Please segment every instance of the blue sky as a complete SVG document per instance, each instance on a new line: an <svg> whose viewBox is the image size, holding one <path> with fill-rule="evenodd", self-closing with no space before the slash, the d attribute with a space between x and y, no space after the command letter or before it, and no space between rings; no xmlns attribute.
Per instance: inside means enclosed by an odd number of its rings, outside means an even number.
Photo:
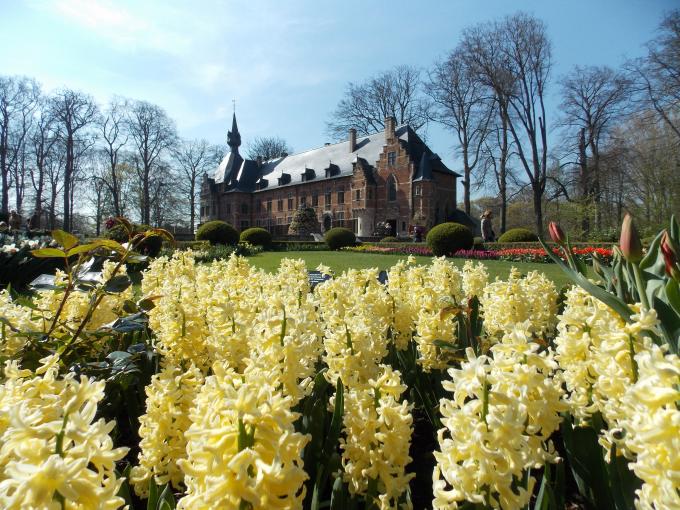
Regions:
<svg viewBox="0 0 680 510"><path fill-rule="evenodd" d="M652 37L663 13L678 4L671 0L544 0L540 1L464 0L436 1L224 0L165 1L49 0L0 0L0 74L34 76L47 89L65 86L86 91L103 103L114 94L151 101L165 108L176 121L182 137L202 137L216 143L224 143L231 116L233 97L237 102L237 115L244 144L255 136L278 135L286 139L297 151L319 146L328 140L324 125L349 81L359 81L398 64L411 64L427 69L433 61L455 46L464 27L524 9L546 21L553 45L554 79L576 65L620 65L626 58L642 55L644 43ZM452 135L434 126L428 131L429 144L455 169ZM557 119L556 101L553 96L550 123ZM554 94L558 89L555 79L550 90Z"/></svg>

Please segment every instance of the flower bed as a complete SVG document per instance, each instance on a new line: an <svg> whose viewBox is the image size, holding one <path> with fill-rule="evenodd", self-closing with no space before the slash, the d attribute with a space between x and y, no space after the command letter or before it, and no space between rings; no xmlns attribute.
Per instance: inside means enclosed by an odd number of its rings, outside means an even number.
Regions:
<svg viewBox="0 0 680 510"><path fill-rule="evenodd" d="M468 261L460 268L442 256L420 266L410 257L392 266L381 279L377 269L349 270L311 287L304 261L285 259L274 274L256 269L242 256L200 264L191 249L153 260L143 275L140 300L134 294L124 264L147 233L124 245L108 239L81 245L75 237L56 231L60 247L36 249L37 257L63 259L67 268L29 299L0 291L0 355L5 361L0 379L0 508L36 508L224 508L262 510L273 508L527 508L569 508L579 504L594 508L678 508L680 477L675 465L680 441L680 364L678 340L668 326L680 320L678 225L642 260L632 241L616 257L603 288L587 280L571 256L565 269L578 284L559 296L554 284L539 272L511 270L507 278L490 281L484 264ZM93 278L79 279L80 269L104 253L101 272ZM648 291L654 290L659 312L647 303ZM607 292L614 277L621 293Z"/></svg>
<svg viewBox="0 0 680 510"><path fill-rule="evenodd" d="M506 248L495 250L461 250L451 255L451 257L478 260L501 260L521 262L548 263L553 262L544 249L522 248ZM368 244L344 248L345 251L372 253L432 256L432 252L429 247L422 245L412 245L404 244L397 246L379 246ZM595 253L603 262L608 263L612 256L612 249L595 247L572 248L574 254L587 260ZM561 256L561 252L556 248L552 252Z"/></svg>

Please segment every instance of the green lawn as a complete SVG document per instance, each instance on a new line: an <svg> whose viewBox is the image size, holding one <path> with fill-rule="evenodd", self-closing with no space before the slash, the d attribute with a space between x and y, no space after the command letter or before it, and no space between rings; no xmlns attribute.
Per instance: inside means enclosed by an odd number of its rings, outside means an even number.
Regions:
<svg viewBox="0 0 680 510"><path fill-rule="evenodd" d="M381 269L387 269L401 259L405 259L406 255L379 254L327 251L291 251L287 252L264 252L248 258L250 262L255 266L270 272L276 270L282 258L304 259L309 270L314 270L320 263L328 266L337 273L341 272L349 268L364 268L377 267ZM558 289L568 282L568 279L556 264L549 264L497 261L485 261L491 281L497 276L505 279L511 267L515 266L523 273L533 270L538 270L554 281ZM418 264L427 264L431 262L431 257L417 256L415 258ZM460 267L464 264L464 259L453 259L454 264Z"/></svg>

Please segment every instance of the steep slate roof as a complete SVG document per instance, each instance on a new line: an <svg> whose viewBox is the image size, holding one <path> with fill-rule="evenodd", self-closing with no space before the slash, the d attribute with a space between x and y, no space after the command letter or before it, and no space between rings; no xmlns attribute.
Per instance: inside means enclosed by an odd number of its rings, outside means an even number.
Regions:
<svg viewBox="0 0 680 510"><path fill-rule="evenodd" d="M361 138L357 138L355 152L349 152L348 140L264 162L259 169L255 161L242 159L237 151L226 154L213 176L215 183L229 182L228 191L237 191L250 192L300 184L302 180L302 175L308 168L315 171L314 181L324 180L353 175L353 164L360 158L374 166L378 160L385 144L385 132L381 131ZM423 180L432 179L432 170L460 176L446 167L438 156L434 154L407 124L396 128L395 135L406 148L413 160L420 163L416 168L414 179ZM335 171L326 178L326 169L332 166ZM266 187L260 187L260 183L266 179ZM239 166L235 170L231 170L234 165Z"/></svg>

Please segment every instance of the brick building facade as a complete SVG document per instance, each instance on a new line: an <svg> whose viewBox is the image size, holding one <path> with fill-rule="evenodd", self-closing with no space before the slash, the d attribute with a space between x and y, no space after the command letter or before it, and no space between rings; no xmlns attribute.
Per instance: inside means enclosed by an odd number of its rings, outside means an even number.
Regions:
<svg viewBox="0 0 680 510"><path fill-rule="evenodd" d="M456 180L460 175L447 168L408 125L396 127L394 119L387 118L385 131L358 138L355 129L349 130L349 140L268 161L244 159L239 153L241 140L235 116L227 140L230 149L212 177L205 175L202 182L200 216L202 222L218 219L226 221L241 230L253 226L265 227L276 236L286 235L294 213L301 206L314 207L323 232L335 226L349 227L359 236L372 236L379 222L389 222L393 235L408 235L414 225L429 227L446 220L456 213Z"/></svg>

